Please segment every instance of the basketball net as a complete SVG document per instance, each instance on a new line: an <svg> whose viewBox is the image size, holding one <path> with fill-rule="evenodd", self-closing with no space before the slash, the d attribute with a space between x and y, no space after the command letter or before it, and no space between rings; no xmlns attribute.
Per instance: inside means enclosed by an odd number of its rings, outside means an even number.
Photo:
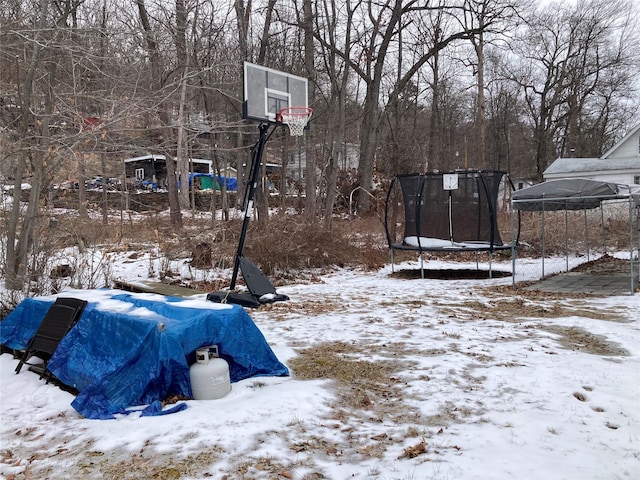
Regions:
<svg viewBox="0 0 640 480"><path fill-rule="evenodd" d="M282 123L288 125L291 136L302 136L305 128L312 115L313 111L310 107L286 107L281 109L277 116L277 120Z"/></svg>

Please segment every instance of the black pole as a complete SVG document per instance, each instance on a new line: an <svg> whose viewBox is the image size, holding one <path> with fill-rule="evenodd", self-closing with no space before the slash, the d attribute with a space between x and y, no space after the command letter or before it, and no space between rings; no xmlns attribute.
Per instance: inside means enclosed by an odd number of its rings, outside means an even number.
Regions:
<svg viewBox="0 0 640 480"><path fill-rule="evenodd" d="M258 141L252 148L252 162L249 175L249 182L245 191L244 199L243 203L244 215L243 223L238 246L234 262L234 266L230 286L230 290L234 290L238 274L245 241L253 205L253 201L259 178L260 167L264 149L269 136L268 133L269 124L260 124L260 137Z"/></svg>

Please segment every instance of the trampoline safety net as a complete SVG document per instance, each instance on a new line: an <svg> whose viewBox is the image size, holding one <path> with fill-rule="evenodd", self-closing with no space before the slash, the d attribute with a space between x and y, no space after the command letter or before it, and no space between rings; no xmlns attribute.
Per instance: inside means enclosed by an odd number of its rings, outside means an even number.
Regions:
<svg viewBox="0 0 640 480"><path fill-rule="evenodd" d="M513 188L505 171L461 171L450 173L435 173L400 175L395 177L390 186L385 209L385 227L390 248L425 251L450 250L492 250L511 248L511 244L504 243L499 232L497 214L500 209L509 205L511 192ZM500 196L505 193L509 193L509 200Z"/></svg>

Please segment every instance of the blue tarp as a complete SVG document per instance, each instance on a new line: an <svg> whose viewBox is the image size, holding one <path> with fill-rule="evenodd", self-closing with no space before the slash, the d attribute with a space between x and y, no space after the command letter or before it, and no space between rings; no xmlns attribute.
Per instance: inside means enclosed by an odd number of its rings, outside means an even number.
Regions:
<svg viewBox="0 0 640 480"><path fill-rule="evenodd" d="M190 173L188 180L191 187L193 178L202 177L206 177L210 178L216 182L216 190L220 190L220 187L223 183L226 187L227 191L237 191L237 179L232 177L218 176L218 175L199 173Z"/></svg>
<svg viewBox="0 0 640 480"><path fill-rule="evenodd" d="M62 340L48 364L49 370L64 383L77 389L79 393L72 405L79 413L88 418L107 419L118 413L124 413L128 407L143 405L157 406L158 402L174 395L192 398L188 366L193 360L195 350L203 346L218 345L221 357L228 361L232 383L254 376L283 376L289 374L287 367L278 360L258 328L243 308L237 305L224 305L211 302L148 294L134 294L116 290L101 290L87 291L77 290L60 295L85 299L89 301L78 323ZM14 349L24 349L37 330L54 297L24 299L0 324L0 343Z"/></svg>

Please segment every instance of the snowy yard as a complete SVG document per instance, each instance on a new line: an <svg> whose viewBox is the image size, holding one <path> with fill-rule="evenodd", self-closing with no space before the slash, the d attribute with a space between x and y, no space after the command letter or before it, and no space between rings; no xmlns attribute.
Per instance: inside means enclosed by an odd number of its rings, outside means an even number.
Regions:
<svg viewBox="0 0 640 480"><path fill-rule="evenodd" d="M390 276L390 266L374 272L346 270L320 276L313 282L277 288L292 299L248 311L280 360L290 368L292 377L256 377L233 384L231 393L219 400L188 401L186 410L161 417L141 417L135 413L113 420L86 420L70 406L74 396L44 382L27 370L15 376L16 360L9 354L0 355L1 393L0 479L206 479L476 479L640 479L640 295L611 297L581 296L568 297L511 290L511 277L477 280L399 279ZM137 263L112 263L113 274L142 279L150 261L141 257ZM476 267L432 261L428 268Z"/></svg>

